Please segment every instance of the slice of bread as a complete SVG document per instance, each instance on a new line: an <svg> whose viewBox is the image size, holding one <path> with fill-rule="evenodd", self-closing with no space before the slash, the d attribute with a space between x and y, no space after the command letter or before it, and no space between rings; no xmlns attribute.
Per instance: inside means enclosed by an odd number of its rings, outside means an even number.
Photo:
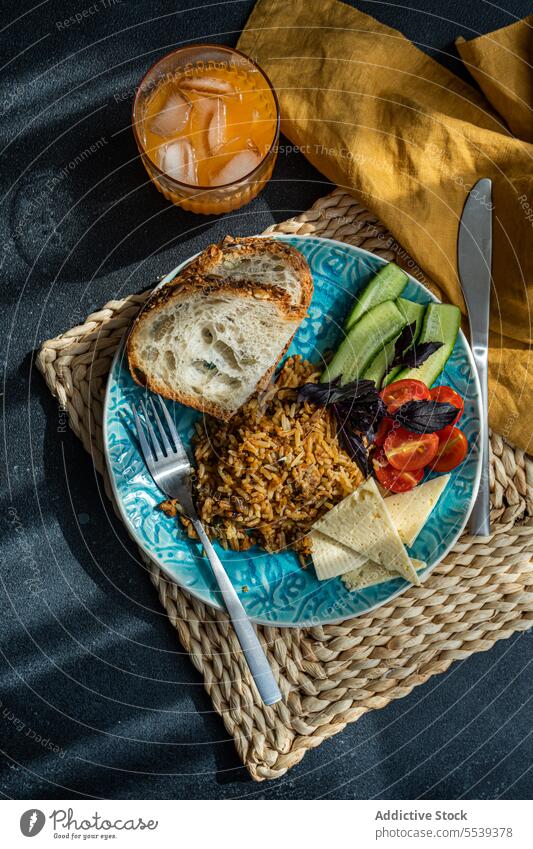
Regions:
<svg viewBox="0 0 533 849"><path fill-rule="evenodd" d="M227 421L251 395L263 377L273 369L290 342L305 313L301 306L292 304L287 291L271 285L192 274L190 268L177 285L176 280L158 290L134 322L127 341L127 353L131 373L136 382L159 394Z"/></svg>
<svg viewBox="0 0 533 849"><path fill-rule="evenodd" d="M135 321L127 341L127 352L131 374L137 382L162 395L223 419L229 419L254 391L266 385L308 309L313 293L312 277L306 260L295 248L274 239L226 237L220 244L210 246L195 259L173 280L156 291Z"/></svg>
<svg viewBox="0 0 533 849"><path fill-rule="evenodd" d="M306 311L310 304L313 292L313 284L310 269L303 255L290 245L274 239L251 237L236 239L229 236L219 243L211 245L186 267L181 274L204 275L215 276L224 280L242 280L265 285L273 285L286 291L293 305L299 305Z"/></svg>

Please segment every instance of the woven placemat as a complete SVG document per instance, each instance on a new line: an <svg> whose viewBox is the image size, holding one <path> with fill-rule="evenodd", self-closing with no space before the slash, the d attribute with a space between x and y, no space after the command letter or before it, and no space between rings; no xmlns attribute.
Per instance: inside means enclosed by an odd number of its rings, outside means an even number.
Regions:
<svg viewBox="0 0 533 849"><path fill-rule="evenodd" d="M280 777L312 749L371 709L381 708L472 653L489 649L496 641L528 628L533 622L533 464L530 458L497 435L491 434L492 536L481 539L465 535L421 587L414 587L379 609L340 624L299 630L264 627L258 629L283 693L283 701L272 707L263 706L251 681L234 633L225 615L199 602L163 576L155 564L145 560L162 603L193 663L203 676L207 690L252 777L258 781ZM122 335L146 299L147 292L107 303L102 309L88 316L86 322L43 344L36 360L54 396L68 413L70 424L106 480L106 491L111 498L102 447L102 411L107 374ZM388 259L394 259L426 283L425 277L379 221L342 190L337 189L306 212L269 230L278 232L321 235L359 245Z"/></svg>

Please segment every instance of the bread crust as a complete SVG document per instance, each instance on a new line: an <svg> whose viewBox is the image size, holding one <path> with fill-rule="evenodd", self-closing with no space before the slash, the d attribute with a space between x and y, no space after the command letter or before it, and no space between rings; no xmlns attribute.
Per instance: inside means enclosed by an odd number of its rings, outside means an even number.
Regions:
<svg viewBox="0 0 533 849"><path fill-rule="evenodd" d="M303 255L296 248L279 240L260 237L244 237L238 238L228 235L221 242L209 245L205 250L180 272L171 283L179 286L190 277L195 277L199 275L211 275L216 278L216 268L222 258L234 255L235 258L267 253L276 258L289 264L299 278L301 295L299 305L302 311L302 320L306 314L311 302L314 290L313 281L309 266ZM256 385L259 390L266 388L279 363L287 352L294 337L294 333L277 360Z"/></svg>
<svg viewBox="0 0 533 849"><path fill-rule="evenodd" d="M300 322L305 313L301 305L292 305L288 294L278 287L247 281L225 280L195 273L183 277L178 285L166 284L156 291L144 306L132 325L126 341L126 350L130 372L133 379L137 384L165 397L228 422L237 410L229 411L217 404L182 392L171 390L158 381L148 377L144 371L136 350L136 338L147 317L172 303L178 303L194 294L200 294L207 299L220 294L241 299L251 298L268 301L276 306L281 317L288 322ZM265 377L268 379L287 349L287 345L273 366L262 376L257 385L261 385Z"/></svg>
<svg viewBox="0 0 533 849"><path fill-rule="evenodd" d="M209 275L216 274L216 267L222 258L233 255L235 258L255 256L266 253L290 265L299 278L301 290L300 306L306 311L310 305L313 293L313 280L308 264L304 257L296 248L279 240L256 237L245 237L237 239L231 236L226 236L220 243L210 245L183 270L178 277L199 274ZM271 284L276 285L274 279Z"/></svg>

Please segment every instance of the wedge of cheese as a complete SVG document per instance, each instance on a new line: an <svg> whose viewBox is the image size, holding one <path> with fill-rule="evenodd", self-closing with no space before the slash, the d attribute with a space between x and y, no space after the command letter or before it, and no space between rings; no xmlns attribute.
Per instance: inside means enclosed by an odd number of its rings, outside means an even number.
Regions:
<svg viewBox="0 0 533 849"><path fill-rule="evenodd" d="M416 538L424 526L450 479L449 473L430 480L405 493L392 494L384 500L389 513L403 543L408 546L412 546Z"/></svg>
<svg viewBox="0 0 533 849"><path fill-rule="evenodd" d="M361 568L368 562L367 558L350 548L336 542L324 534L313 529L309 535L312 541L312 557L318 579L324 580L340 576L352 570Z"/></svg>
<svg viewBox="0 0 533 849"><path fill-rule="evenodd" d="M398 573L411 582L418 585L420 581L391 518L390 514L373 478L369 478L345 499L333 508L313 526L313 529L352 549L360 555L385 567L389 572Z"/></svg>
<svg viewBox="0 0 533 849"><path fill-rule="evenodd" d="M355 591L390 580L397 576L393 575L381 565L367 561L367 563L357 569L348 572L341 576L341 579L349 591ZM412 558L412 562L418 574L426 568L426 563Z"/></svg>
<svg viewBox="0 0 533 849"><path fill-rule="evenodd" d="M318 580L325 580L341 576L348 589L353 590L359 589L385 581L390 580L396 576L379 564L366 559L350 548L313 529L309 535L313 544L313 561ZM427 566L424 562L413 559L412 562L417 572L421 571Z"/></svg>

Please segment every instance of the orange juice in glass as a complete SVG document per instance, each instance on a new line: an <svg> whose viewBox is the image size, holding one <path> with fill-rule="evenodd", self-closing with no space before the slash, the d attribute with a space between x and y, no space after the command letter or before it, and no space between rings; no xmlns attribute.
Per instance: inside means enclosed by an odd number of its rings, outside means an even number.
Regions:
<svg viewBox="0 0 533 849"><path fill-rule="evenodd" d="M253 61L238 51L218 45L198 45L179 49L161 59L146 74L136 94L133 110L133 130L144 166L157 187L167 199L191 211L207 214L216 214L236 209L253 199L271 176L275 161L279 134L279 109L276 96L267 77Z"/></svg>

